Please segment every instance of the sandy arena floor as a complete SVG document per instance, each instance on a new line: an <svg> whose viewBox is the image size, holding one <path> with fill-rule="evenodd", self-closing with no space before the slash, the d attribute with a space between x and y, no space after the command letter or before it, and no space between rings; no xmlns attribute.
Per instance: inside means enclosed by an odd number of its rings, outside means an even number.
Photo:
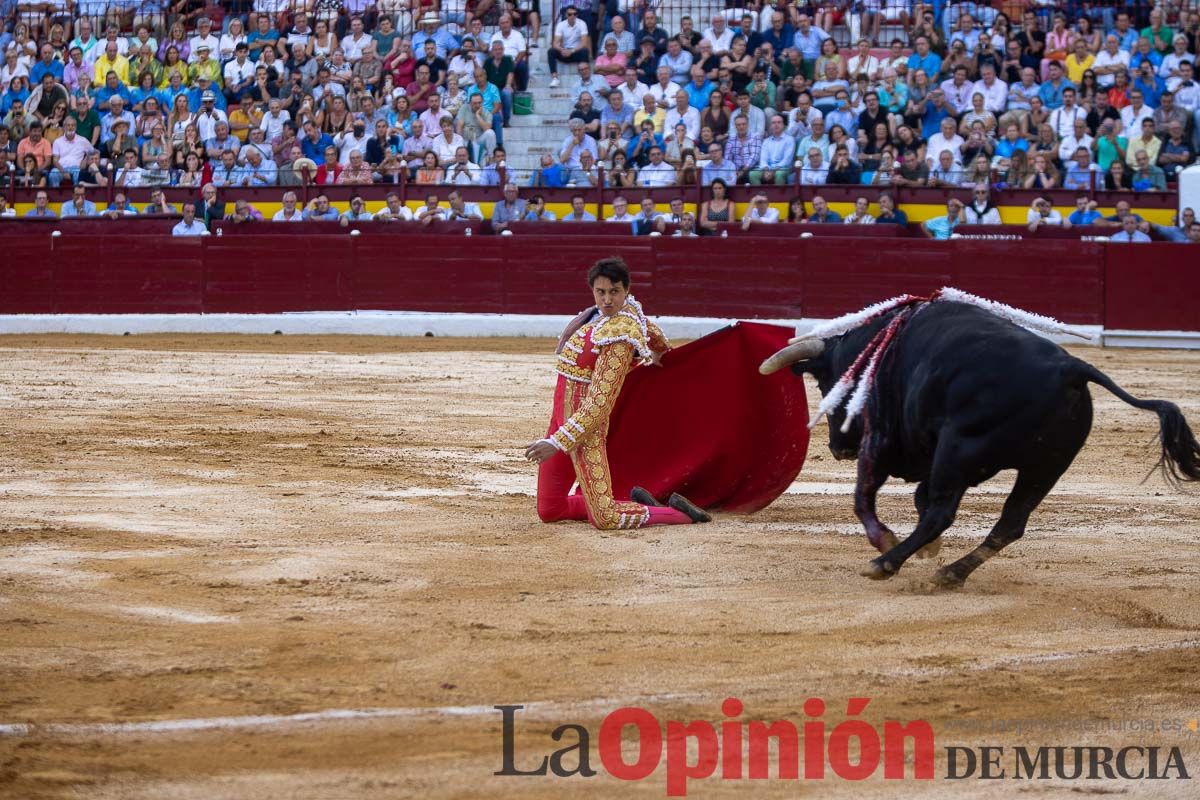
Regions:
<svg viewBox="0 0 1200 800"><path fill-rule="evenodd" d="M720 701L736 694L750 718L801 721L804 698L823 697L830 727L844 718L846 697L872 697L865 719L927 719L937 732L939 780L924 784L715 780L691 783L693 797L1068 796L1079 792L1195 798L1197 781L944 781L943 746L1179 744L1192 774L1200 773L1200 732L1079 730L1083 721L1168 720L1174 727L1200 716L1199 491L1177 492L1153 476L1155 419L1094 388L1098 421L1086 450L1033 519L1026 538L983 567L960 593L929 593L922 586L937 563L913 560L892 582L872 583L857 574L872 554L851 512L852 465L831 459L819 428L801 481L772 507L752 517L723 516L710 526L602 534L582 524L542 525L533 512L534 471L521 457L521 446L544 432L552 386L550 343L544 340L47 336L0 338L0 726L0 753L0 797L136 799L487 797L664 797L664 767L646 781L501 777L500 703L536 703L519 718L518 764L527 768L556 747L547 734L562 722L580 722L596 736L602 716L624 704L644 705L661 719L721 721ZM1176 400L1200 430L1200 353L1078 350L1134 394ZM1008 484L1000 480L969 494L938 561L957 558L981 538L997 516ZM880 516L906 531L915 522L908 487L890 486ZM994 720L1042 720L1051 730L991 731ZM288 714L383 709L376 715Z"/></svg>

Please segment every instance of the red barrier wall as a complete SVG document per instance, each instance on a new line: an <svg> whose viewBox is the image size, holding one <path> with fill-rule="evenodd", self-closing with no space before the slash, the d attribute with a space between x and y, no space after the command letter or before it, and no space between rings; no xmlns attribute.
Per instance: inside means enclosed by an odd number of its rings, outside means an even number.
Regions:
<svg viewBox="0 0 1200 800"><path fill-rule="evenodd" d="M1192 269L1196 251L1192 246L1169 244L1126 245L1064 240L1029 241L868 239L822 235L801 239L745 237L690 240L606 235L482 237L430 234L410 237L246 235L196 238L104 235L77 236L22 233L4 236L0 268L0 313L263 313L287 311L390 310L511 313L572 313L585 303L584 271L600 256L621 255L632 268L637 294L655 314L752 318L831 317L904 292L924 293L946 284L1074 323L1135 330L1200 330L1200 270Z"/></svg>

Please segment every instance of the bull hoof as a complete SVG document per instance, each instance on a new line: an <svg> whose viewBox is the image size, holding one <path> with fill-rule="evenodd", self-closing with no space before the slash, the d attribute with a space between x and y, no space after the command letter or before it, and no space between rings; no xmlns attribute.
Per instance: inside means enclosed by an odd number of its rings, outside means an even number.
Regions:
<svg viewBox="0 0 1200 800"><path fill-rule="evenodd" d="M960 589L964 586L965 579L959 576L948 568L944 568L937 571L931 579L931 583L936 589L951 590Z"/></svg>
<svg viewBox="0 0 1200 800"><path fill-rule="evenodd" d="M940 551L942 544L941 539L937 538L921 548L916 553L916 557L922 559L934 558Z"/></svg>
<svg viewBox="0 0 1200 800"><path fill-rule="evenodd" d="M895 574L895 570L890 564L879 559L874 559L859 573L863 576L875 580L885 580L890 578Z"/></svg>

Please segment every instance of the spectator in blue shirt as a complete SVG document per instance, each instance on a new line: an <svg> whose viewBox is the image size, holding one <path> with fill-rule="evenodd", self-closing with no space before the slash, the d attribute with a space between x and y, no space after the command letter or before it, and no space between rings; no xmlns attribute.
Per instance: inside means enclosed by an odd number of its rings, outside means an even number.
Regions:
<svg viewBox="0 0 1200 800"><path fill-rule="evenodd" d="M35 85L39 84L45 74L51 74L56 82L62 83L64 72L64 64L54 57L55 53L53 48L50 44L46 43L41 46L41 57L32 67L29 74L30 84Z"/></svg>
<svg viewBox="0 0 1200 800"><path fill-rule="evenodd" d="M1080 146L1075 152L1072 160L1067 167L1063 180L1063 188L1079 191L1085 191L1092 188L1093 172L1089 149Z"/></svg>
<svg viewBox="0 0 1200 800"><path fill-rule="evenodd" d="M115 72L111 71L106 74L105 85L95 92L94 98L99 111L109 110L112 96L120 96L125 102L125 107L129 107L133 104L131 92L119 79Z"/></svg>
<svg viewBox="0 0 1200 800"><path fill-rule="evenodd" d="M540 161L540 168L533 171L528 185L532 187L553 188L560 188L566 185L566 170L564 166L554 161L553 157L548 154L542 154Z"/></svg>
<svg viewBox="0 0 1200 800"><path fill-rule="evenodd" d="M716 86L708 80L702 67L697 64L691 67L691 79L683 89L687 93L689 105L702 114L709 102L709 97Z"/></svg>
<svg viewBox="0 0 1200 800"><path fill-rule="evenodd" d="M246 38L249 51L249 56L252 61L258 61L264 48L274 48L279 38L279 33L271 24L270 14L259 14L257 18L257 27ZM381 53L381 58L385 55Z"/></svg>
<svg viewBox="0 0 1200 800"><path fill-rule="evenodd" d="M1068 222L1072 225L1091 225L1103 219L1103 215L1097 210L1097 203L1085 196L1081 196L1076 199L1076 210L1069 215Z"/></svg>
<svg viewBox="0 0 1200 800"><path fill-rule="evenodd" d="M61 208L61 218L76 217L93 217L97 215L97 210L95 204L86 198L86 189L82 186L76 185L73 190L73 200L63 204Z"/></svg>
<svg viewBox="0 0 1200 800"><path fill-rule="evenodd" d="M947 202L947 214L929 219L921 224L922 232L929 238L937 240L945 240L949 239L955 227L964 221L964 204L956 198L950 198Z"/></svg>
<svg viewBox="0 0 1200 800"><path fill-rule="evenodd" d="M921 135L923 139L927 140L932 136L940 132L942 119L953 116L952 110L946 102L945 95L941 89L932 89L929 94L925 112L922 117Z"/></svg>
<svg viewBox="0 0 1200 800"><path fill-rule="evenodd" d="M39 190L35 196L35 207L26 213L24 217L31 218L56 218L56 214L48 205L48 196L45 191Z"/></svg>
<svg viewBox="0 0 1200 800"><path fill-rule="evenodd" d="M323 194L314 198L305 209L302 215L304 220L334 221L338 221L340 217L339 212L330 206L329 198Z"/></svg>
<svg viewBox="0 0 1200 800"><path fill-rule="evenodd" d="M807 14L802 13L797 16L797 29L793 39L792 46L800 52L803 59L803 68L806 79L812 80L814 76L814 69L816 61L821 54L821 42L830 37L828 33L818 27L812 26L810 18Z"/></svg>
<svg viewBox="0 0 1200 800"><path fill-rule="evenodd" d="M910 55L907 62L908 72L910 76L919 69L924 70L932 81L939 74L943 59L930 49L930 40L924 36L919 36L916 41L916 47L914 53Z"/></svg>
<svg viewBox="0 0 1200 800"><path fill-rule="evenodd" d="M318 130L314 122L310 118L303 123L303 134L299 139L304 156L318 163L324 160L324 154L327 147L334 146L334 141L329 135Z"/></svg>
<svg viewBox="0 0 1200 800"><path fill-rule="evenodd" d="M1075 85L1069 80L1065 78L1062 64L1057 61L1051 61L1048 67L1049 79L1041 84L1038 95L1047 109L1052 111L1063 106L1063 91L1067 88L1076 89Z"/></svg>

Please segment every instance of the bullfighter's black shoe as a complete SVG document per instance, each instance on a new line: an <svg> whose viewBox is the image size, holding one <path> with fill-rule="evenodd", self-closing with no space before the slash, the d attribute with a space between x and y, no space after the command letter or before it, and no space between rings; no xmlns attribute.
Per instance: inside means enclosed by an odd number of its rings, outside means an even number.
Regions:
<svg viewBox="0 0 1200 800"><path fill-rule="evenodd" d="M709 522L713 519L710 514L697 506L681 495L677 493L673 493L668 500L668 506L686 515L691 519L693 523L704 523Z"/></svg>
<svg viewBox="0 0 1200 800"><path fill-rule="evenodd" d="M645 489L639 486L634 486L630 493L630 497L633 502L648 506L661 507L664 505L650 493Z"/></svg>

